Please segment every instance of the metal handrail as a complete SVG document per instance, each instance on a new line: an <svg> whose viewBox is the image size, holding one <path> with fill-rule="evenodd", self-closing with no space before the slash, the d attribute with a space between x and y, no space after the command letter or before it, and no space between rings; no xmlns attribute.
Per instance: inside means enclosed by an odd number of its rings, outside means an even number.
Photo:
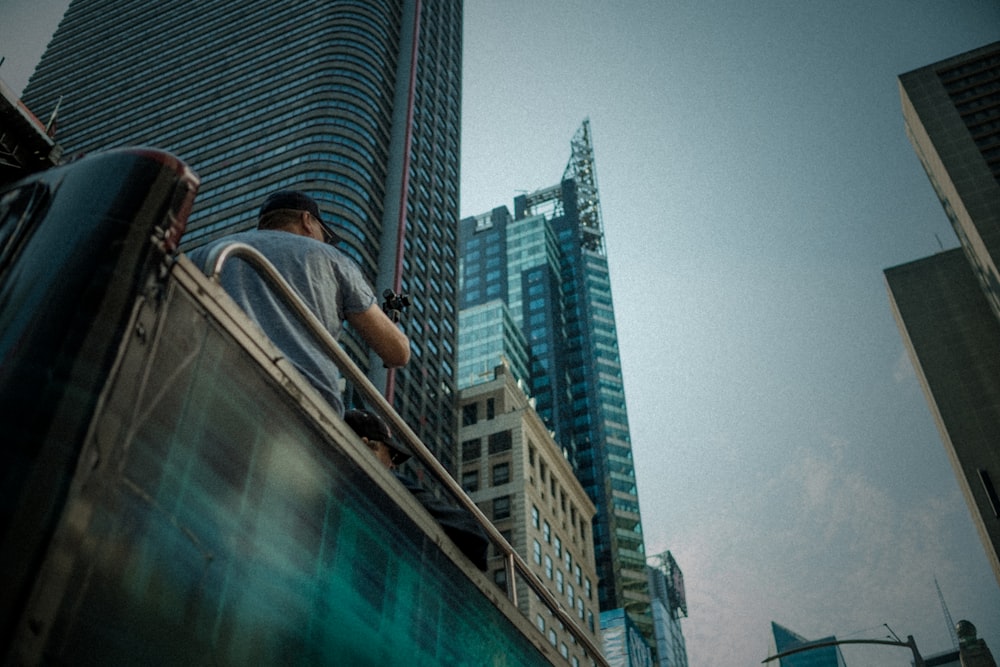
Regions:
<svg viewBox="0 0 1000 667"><path fill-rule="evenodd" d="M582 630L552 594L451 475L396 412L386 399L357 366L274 266L261 252L246 243L234 242L217 246L208 256L209 278L217 283L223 266L230 257L242 259L264 279L291 308L329 355L342 374L377 408L377 412L390 422L398 437L402 436L415 456L467 511L471 513L487 535L491 543L503 553L507 580L507 595L513 604L518 604L514 575L519 573L525 582L599 665L608 666L601 649Z"/></svg>

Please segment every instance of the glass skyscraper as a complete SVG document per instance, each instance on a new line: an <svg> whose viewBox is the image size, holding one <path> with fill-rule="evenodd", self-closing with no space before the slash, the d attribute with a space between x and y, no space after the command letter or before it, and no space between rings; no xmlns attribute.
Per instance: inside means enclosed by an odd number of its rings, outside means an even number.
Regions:
<svg viewBox="0 0 1000 667"><path fill-rule="evenodd" d="M687 616L686 596L683 575L671 553L668 551L655 557L656 565L647 567L651 597L651 608L654 630L655 652L655 664L659 667L688 667L686 644L681 625L681 618Z"/></svg>
<svg viewBox="0 0 1000 667"><path fill-rule="evenodd" d="M224 0L149 2L137 0L73 0L22 97L31 108L47 115L61 98L58 139L69 155L124 145L148 144L174 152L194 168L203 182L182 247L190 248L228 233L253 227L260 202L269 193L280 188L302 189L318 200L324 217L340 232L340 246L358 260L378 293L388 288L409 293L412 303L402 322L412 342L413 358L407 367L390 373L371 361L359 341L344 336L345 347L385 392L402 416L449 470L455 470L455 376L457 339L456 277L463 5L461 0Z"/></svg>
<svg viewBox="0 0 1000 667"><path fill-rule="evenodd" d="M530 357L530 388L537 410L572 463L576 475L598 510L594 522L594 546L599 578L600 609L626 608L648 637L651 630L644 546L606 253L604 243L589 122L585 121L571 142L571 157L560 184L516 198L513 217L505 207L462 220L460 228L461 286L460 305L465 309L498 298L506 299L512 318L522 329Z"/></svg>
<svg viewBox="0 0 1000 667"><path fill-rule="evenodd" d="M846 667L839 645L821 647L784 657L779 659L779 667ZM779 624L772 622L772 632L775 642L776 654L813 644L820 644L836 641L835 637L831 636L815 640L807 640L802 636Z"/></svg>

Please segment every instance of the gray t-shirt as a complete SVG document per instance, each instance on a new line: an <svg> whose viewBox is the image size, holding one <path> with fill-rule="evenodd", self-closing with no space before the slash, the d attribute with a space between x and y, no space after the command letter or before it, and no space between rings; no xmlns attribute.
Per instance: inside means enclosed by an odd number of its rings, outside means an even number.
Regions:
<svg viewBox="0 0 1000 667"><path fill-rule="evenodd" d="M216 246L238 241L257 249L271 262L335 339L339 337L346 314L364 312L376 302L376 297L357 264L344 253L329 245L310 238L282 231L266 230L251 230L226 237L192 251L189 258L204 271L209 254ZM315 339L277 294L267 286L257 272L237 256L226 261L221 273L221 286L287 357L290 361L328 401L339 414L343 415L344 407L339 387L340 373Z"/></svg>

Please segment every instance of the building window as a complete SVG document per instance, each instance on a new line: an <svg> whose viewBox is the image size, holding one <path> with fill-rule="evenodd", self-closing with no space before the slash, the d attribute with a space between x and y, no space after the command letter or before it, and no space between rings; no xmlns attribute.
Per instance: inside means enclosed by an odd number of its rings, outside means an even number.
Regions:
<svg viewBox="0 0 1000 667"><path fill-rule="evenodd" d="M574 588L572 584L566 584L567 599L569 604L569 608L572 609L575 604L575 592Z"/></svg>
<svg viewBox="0 0 1000 667"><path fill-rule="evenodd" d="M553 561L549 555L545 555L544 558L545 563L544 565L547 578L551 580L553 577Z"/></svg>
<svg viewBox="0 0 1000 667"><path fill-rule="evenodd" d="M592 588L590 579L586 577L585 584L585 590L586 596L588 600L592 600Z"/></svg>
<svg viewBox="0 0 1000 667"><path fill-rule="evenodd" d="M582 620L584 617L584 603L582 597L577 597L577 607L578 617Z"/></svg>
<svg viewBox="0 0 1000 667"><path fill-rule="evenodd" d="M488 398L486 404L486 419L491 420L495 418L495 398Z"/></svg>
<svg viewBox="0 0 1000 667"><path fill-rule="evenodd" d="M579 564L574 566L575 579L578 585L582 585L582 572Z"/></svg>
<svg viewBox="0 0 1000 667"><path fill-rule="evenodd" d="M565 643L561 643L559 649L560 653L564 659L568 659L568 648L566 644Z"/></svg>
<svg viewBox="0 0 1000 667"><path fill-rule="evenodd" d="M553 542L555 554L557 559L562 557L562 548L561 539L556 535Z"/></svg>
<svg viewBox="0 0 1000 667"><path fill-rule="evenodd" d="M551 543L551 530L550 525L547 521L543 521L543 538L546 543Z"/></svg>
<svg viewBox="0 0 1000 667"><path fill-rule="evenodd" d="M532 526L537 529L540 527L540 515L539 511L537 507L533 505L531 509L531 516Z"/></svg>
<svg viewBox="0 0 1000 667"><path fill-rule="evenodd" d="M535 563L540 565L542 561L541 554L541 545L538 540L534 540L533 545L533 559Z"/></svg>
<svg viewBox="0 0 1000 667"><path fill-rule="evenodd" d="M510 501L510 496L503 496L493 500L493 520L499 520L509 518L511 506Z"/></svg>
<svg viewBox="0 0 1000 667"><path fill-rule="evenodd" d="M463 473L462 478L462 487L465 492L470 493L477 491L479 488L479 471L468 471Z"/></svg>
<svg viewBox="0 0 1000 667"><path fill-rule="evenodd" d="M478 403L474 402L463 406L462 412L462 425L467 426L474 425L478 420Z"/></svg>
<svg viewBox="0 0 1000 667"><path fill-rule="evenodd" d="M533 468L535 464L535 450L534 446L529 444L529 450L528 448L529 458L529 465Z"/></svg>
<svg viewBox="0 0 1000 667"><path fill-rule="evenodd" d="M507 588L507 573L505 567L494 571L493 576L494 581L500 589L506 592Z"/></svg>
<svg viewBox="0 0 1000 667"><path fill-rule="evenodd" d="M493 486L497 486L508 483L510 480L510 466L509 462L505 462L494 465L492 471L492 482Z"/></svg>
<svg viewBox="0 0 1000 667"><path fill-rule="evenodd" d="M538 614L536 617L536 625L540 632L544 634L545 630L545 621L542 615Z"/></svg>
<svg viewBox="0 0 1000 667"><path fill-rule="evenodd" d="M561 594L564 593L564 576L562 570L555 570L555 579L557 592Z"/></svg>
<svg viewBox="0 0 1000 667"><path fill-rule="evenodd" d="M549 629L548 634L548 638L550 643L554 648L557 644L557 637L555 632L553 629Z"/></svg>
<svg viewBox="0 0 1000 667"><path fill-rule="evenodd" d="M481 440L477 438L471 440L463 441L462 446L462 461L467 462L475 460L479 458L481 449Z"/></svg>
<svg viewBox="0 0 1000 667"><path fill-rule="evenodd" d="M565 553L565 568L568 574L573 571L573 565L572 558L568 549L567 549Z"/></svg>
<svg viewBox="0 0 1000 667"><path fill-rule="evenodd" d="M512 440L511 431L507 430L491 434L490 433L488 446L490 455L510 450L512 446Z"/></svg>

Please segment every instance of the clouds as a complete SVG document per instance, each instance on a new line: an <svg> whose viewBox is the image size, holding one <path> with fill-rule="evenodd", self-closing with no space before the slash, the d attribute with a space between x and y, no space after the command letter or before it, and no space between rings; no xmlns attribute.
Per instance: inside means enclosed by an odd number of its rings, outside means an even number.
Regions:
<svg viewBox="0 0 1000 667"><path fill-rule="evenodd" d="M836 633L839 638L883 638L885 622L902 636L913 634L927 653L947 648L949 641L933 585L935 577L955 593L968 590L969 582L956 557L972 546L969 533L954 528L967 522L957 490L945 496L925 495L916 503L902 503L850 459L859 449L840 436L827 436L825 447L801 447L789 452L786 463L768 476L757 475L733 484L732 496L708 498L698 506L701 515L684 520L685 531L669 535L647 531L647 545L652 553L670 547L685 575L690 616L684 623L692 664L747 665L763 659L771 648L762 641L769 636L771 619L812 639ZM906 664L909 656L904 649L897 655L883 648L844 647L849 666ZM975 612L990 618L983 607Z"/></svg>

